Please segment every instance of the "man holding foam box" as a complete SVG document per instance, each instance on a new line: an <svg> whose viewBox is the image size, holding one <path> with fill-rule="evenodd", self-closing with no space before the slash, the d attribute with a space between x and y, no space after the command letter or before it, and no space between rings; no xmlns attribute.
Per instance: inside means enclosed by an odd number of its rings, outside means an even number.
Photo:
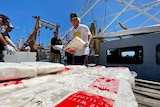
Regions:
<svg viewBox="0 0 160 107"><path fill-rule="evenodd" d="M70 32L71 39L78 37L85 42L84 47L83 49L79 51L74 53L73 62L73 64L78 65L83 65L88 66L88 61L89 49L89 45L92 38L92 35L89 29L86 25L82 24L80 24L80 19L76 13L71 13L70 16L70 21L73 26Z"/></svg>

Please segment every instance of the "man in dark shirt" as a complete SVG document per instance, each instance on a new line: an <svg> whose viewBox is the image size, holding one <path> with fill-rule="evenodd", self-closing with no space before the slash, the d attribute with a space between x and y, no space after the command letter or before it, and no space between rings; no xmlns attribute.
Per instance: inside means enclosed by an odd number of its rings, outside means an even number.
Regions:
<svg viewBox="0 0 160 107"><path fill-rule="evenodd" d="M58 51L55 47L55 45L62 45L62 42L58 36L58 32L54 31L54 36L51 40L51 47L50 52L51 50L50 54L50 58L49 61L52 62L56 63L58 61L60 64L61 62L61 53L59 49Z"/></svg>

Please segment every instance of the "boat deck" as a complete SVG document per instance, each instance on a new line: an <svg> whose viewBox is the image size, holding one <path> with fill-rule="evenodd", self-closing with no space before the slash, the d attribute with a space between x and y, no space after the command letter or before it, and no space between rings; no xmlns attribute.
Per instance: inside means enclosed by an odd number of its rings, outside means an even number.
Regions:
<svg viewBox="0 0 160 107"><path fill-rule="evenodd" d="M147 81L147 80L136 79L136 84L134 88L133 87L133 91L138 102L139 106L140 107L160 107L160 83L158 82Z"/></svg>

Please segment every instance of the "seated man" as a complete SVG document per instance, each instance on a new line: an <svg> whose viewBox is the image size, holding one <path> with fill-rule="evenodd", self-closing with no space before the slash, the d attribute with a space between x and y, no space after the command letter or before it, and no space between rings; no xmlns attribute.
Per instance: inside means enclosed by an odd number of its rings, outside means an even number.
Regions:
<svg viewBox="0 0 160 107"><path fill-rule="evenodd" d="M28 43L24 43L23 49L21 50L26 51L30 52L31 49Z"/></svg>

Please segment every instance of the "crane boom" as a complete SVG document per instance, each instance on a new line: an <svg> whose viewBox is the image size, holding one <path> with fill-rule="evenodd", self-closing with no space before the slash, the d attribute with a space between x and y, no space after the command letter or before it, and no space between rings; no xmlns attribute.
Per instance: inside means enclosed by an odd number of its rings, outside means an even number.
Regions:
<svg viewBox="0 0 160 107"><path fill-rule="evenodd" d="M38 16L33 16L36 20L36 26L35 24L34 29L30 36L27 38L26 43L28 43L31 49L31 53L32 52L35 50L34 47L36 40L37 31L39 30L41 26L40 25L40 17Z"/></svg>
<svg viewBox="0 0 160 107"><path fill-rule="evenodd" d="M34 19L36 19L36 23L34 27L33 31L26 40L26 43L28 43L31 49L31 52L36 51L34 50L40 48L40 45L38 45L34 42L36 42L37 34L39 30L42 26L42 25L46 27L47 29L49 26L50 30L54 30L53 27L55 27L55 30L57 33L60 26L58 24L54 24L49 22L42 19L41 20L39 16L33 16Z"/></svg>

